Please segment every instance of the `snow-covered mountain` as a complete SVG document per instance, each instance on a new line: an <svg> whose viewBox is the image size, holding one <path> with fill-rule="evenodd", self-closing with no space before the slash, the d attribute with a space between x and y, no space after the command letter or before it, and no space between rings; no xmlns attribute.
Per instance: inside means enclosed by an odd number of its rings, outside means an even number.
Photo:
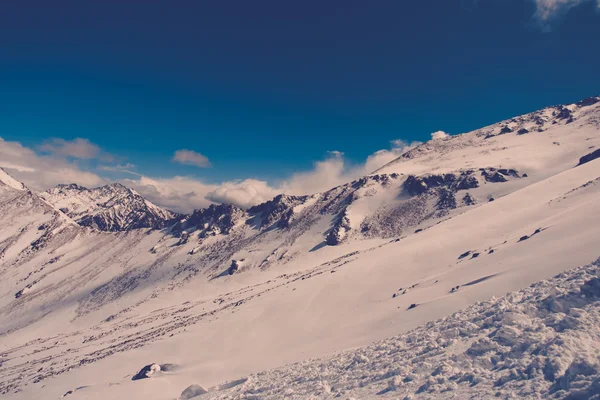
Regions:
<svg viewBox="0 0 600 400"><path fill-rule="evenodd" d="M189 399L209 387L203 398L268 398L399 397L461 398L475 382L482 382L480 394L494 382L496 391L506 398L517 385L538 386L531 396L551 393L560 399L594 386L588 378L573 378L584 362L591 378L600 370L591 357L563 359L528 350L537 331L562 327L555 343L543 342L546 348L557 349L581 335L576 321L584 314L574 309L534 310L537 296L561 297L549 290L512 293L516 311L491 296L501 296L598 258L600 237L600 98L594 97L574 104L551 107L460 135L432 140L408 152L374 173L324 192L303 196L280 195L247 211L231 205L214 205L187 215L175 215L150 204L134 192L117 185L89 190L68 184L37 195L5 174L0 176L0 313L0 392L8 399L73 398ZM327 359L288 367L284 365L380 341L399 334L404 336ZM597 269L588 267L584 279L549 281L573 291L583 289ZM588 297L576 307L595 314L599 302ZM528 328L510 318L509 312L526 314L532 322ZM462 316L423 326L474 304ZM548 385L539 385L540 372L553 371ZM597 340L589 340L588 355L600 354ZM451 373L465 363L472 378ZM492 315L475 303L491 300ZM465 333L451 336L457 326L465 326ZM430 331L432 340L418 341ZM563 384L578 381L578 388Z"/></svg>
<svg viewBox="0 0 600 400"><path fill-rule="evenodd" d="M89 226L104 231L119 231L143 228L150 228L159 229L164 227L167 223L175 218L176 214L153 204L134 191L118 183L114 183L106 186L90 189L73 184L61 184L40 194L45 200L83 226Z"/></svg>
<svg viewBox="0 0 600 400"><path fill-rule="evenodd" d="M1 187L18 190L20 191L27 190L26 186L22 183L18 181L8 174L4 169L0 168L0 187Z"/></svg>

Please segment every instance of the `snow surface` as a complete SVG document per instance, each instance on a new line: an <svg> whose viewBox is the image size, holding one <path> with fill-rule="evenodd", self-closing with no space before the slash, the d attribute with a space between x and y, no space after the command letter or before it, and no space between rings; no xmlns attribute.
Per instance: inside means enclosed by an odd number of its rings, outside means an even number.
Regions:
<svg viewBox="0 0 600 400"><path fill-rule="evenodd" d="M376 381L375 376L389 370L363 352L365 346L416 329L427 333L427 324L470 306L547 279L574 266L588 264L597 258L600 235L600 159L577 166L579 159L600 147L600 102L549 108L458 136L432 141L412 150L374 174L311 196L281 196L246 211L226 204L196 211L160 229L127 229L108 232L72 222L58 209L66 207L60 201L6 186L0 193L0 391L8 399L66 398L79 399L173 399L212 387L207 396L320 398L339 394L346 398L424 396L446 396L440 392L449 386L448 397L472 392L475 397L491 397L485 389L507 372L485 362L479 355L467 359L482 385L452 381L452 368L463 367L445 351L464 355L473 343L443 336L447 322L434 322L431 333L447 340L438 353L424 352L421 365L397 360L399 372ZM533 334L521 325L523 312L539 329L554 329L539 313L527 313L515 305L514 315L468 333L464 338L481 339L478 332L488 328L500 358L515 347L510 340ZM546 396L572 363L566 357L548 384L517 378L493 389L503 396ZM585 369L575 365L570 373L594 377L594 339L581 335L587 356ZM344 376L335 358L282 367L316 357L325 357L357 347ZM102 203L102 221L121 223L122 202L109 202L114 196ZM576 390L587 390L586 378L576 378L578 383L551 393L560 397L562 389L575 396ZM121 197L134 215L153 207ZM158 365L148 379L132 379L144 366ZM572 342L557 340L557 352L567 355ZM452 367L433 376L440 360ZM361 365L370 366L360 388ZM69 202L91 214L86 202ZM404 342L399 354L410 355L411 347ZM330 371L319 368L333 359ZM593 317L588 321L596 331L600 331ZM280 372L252 375L275 368ZM575 308L594 308L592 302ZM403 379L412 373L414 384ZM477 316L478 304L468 315ZM415 395L429 378L428 387ZM467 193L475 203L463 201ZM567 317L579 318L570 310Z"/></svg>
<svg viewBox="0 0 600 400"><path fill-rule="evenodd" d="M5 169L0 168L0 184L2 184L11 188L14 189L21 191L23 190L27 190L27 189L24 184L18 181L3 170Z"/></svg>
<svg viewBox="0 0 600 400"><path fill-rule="evenodd" d="M595 263L563 272L551 279L538 282L523 290L482 302L398 336L324 359L310 360L263 372L232 382L212 387L201 399L218 399L345 398L368 399L388 398L451 399L484 398L521 399L529 398L588 399L600 397L600 260ZM417 308L406 312L419 312Z"/></svg>

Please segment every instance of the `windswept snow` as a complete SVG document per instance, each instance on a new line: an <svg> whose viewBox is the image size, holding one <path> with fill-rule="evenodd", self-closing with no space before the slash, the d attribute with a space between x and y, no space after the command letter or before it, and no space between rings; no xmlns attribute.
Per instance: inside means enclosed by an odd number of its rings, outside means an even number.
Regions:
<svg viewBox="0 0 600 400"><path fill-rule="evenodd" d="M209 393L197 399L278 399L339 398L370 399L389 398L412 399L456 399L479 398L526 399L544 398L580 400L600 398L600 259L595 263L563 272L551 279L538 282L523 290L477 304L398 336L324 359L310 360L251 375L241 384L229 387L221 385L208 389Z"/></svg>

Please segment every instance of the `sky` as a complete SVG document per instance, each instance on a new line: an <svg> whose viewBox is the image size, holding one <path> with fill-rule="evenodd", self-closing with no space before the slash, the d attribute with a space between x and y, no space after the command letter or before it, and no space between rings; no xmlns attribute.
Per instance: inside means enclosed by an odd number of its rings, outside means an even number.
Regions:
<svg viewBox="0 0 600 400"><path fill-rule="evenodd" d="M158 204L184 212L216 202L230 202L245 207L265 201L279 193L302 194L322 191L373 171L415 144L446 134L459 134L550 105L569 103L600 93L598 38L600 34L600 0L480 0L276 1L157 1L109 0L100 2L23 0L0 5L0 166L37 191L71 181L88 187L121 181Z"/></svg>

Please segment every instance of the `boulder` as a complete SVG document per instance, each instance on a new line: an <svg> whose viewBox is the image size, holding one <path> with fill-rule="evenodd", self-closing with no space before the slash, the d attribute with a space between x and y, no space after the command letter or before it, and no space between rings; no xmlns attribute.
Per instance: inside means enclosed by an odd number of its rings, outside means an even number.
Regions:
<svg viewBox="0 0 600 400"><path fill-rule="evenodd" d="M193 384L189 386L180 394L179 400L187 400L192 399L197 396L208 393L208 391L201 386L196 384Z"/></svg>
<svg viewBox="0 0 600 400"><path fill-rule="evenodd" d="M600 149L598 149L584 156L579 159L579 163L577 165L579 166L594 160L598 158L600 158Z"/></svg>
<svg viewBox="0 0 600 400"><path fill-rule="evenodd" d="M161 371L161 368L159 364L154 363L145 366L136 374L131 378L132 381L149 378L155 373Z"/></svg>

